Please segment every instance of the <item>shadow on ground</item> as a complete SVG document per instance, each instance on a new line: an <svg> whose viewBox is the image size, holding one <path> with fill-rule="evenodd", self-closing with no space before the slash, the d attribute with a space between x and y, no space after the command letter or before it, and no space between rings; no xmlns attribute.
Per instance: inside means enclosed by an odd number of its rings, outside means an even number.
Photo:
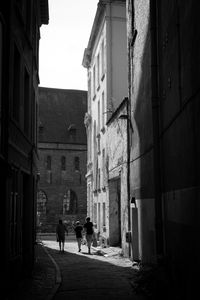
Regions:
<svg viewBox="0 0 200 300"><path fill-rule="evenodd" d="M129 291L130 285L133 294L142 298L140 299L146 299L157 300L155 299L170 300L179 299L174 291L174 287L166 270L164 265L156 266L151 266L129 267L117 265L117 261L120 257L113 257L111 261L110 260L106 261L99 258L97 252L91 255L86 252L81 252L82 255L65 251L63 254L56 250L51 248L47 248L49 253L56 261L61 271L63 279L63 282L67 281L67 287L62 283L58 292L62 294L65 292L66 288L70 290L83 289L89 285L91 289L95 289L99 291L102 287L105 291L111 288L115 290L119 298L124 299L130 299ZM101 291L99 296L104 296L103 291ZM63 258L66 258L66 263L63 263ZM66 279L70 276L70 280Z"/></svg>

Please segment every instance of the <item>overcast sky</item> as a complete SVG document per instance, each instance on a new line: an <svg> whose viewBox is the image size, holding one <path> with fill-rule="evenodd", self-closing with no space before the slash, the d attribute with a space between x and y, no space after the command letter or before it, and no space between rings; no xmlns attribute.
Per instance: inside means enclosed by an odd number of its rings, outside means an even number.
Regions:
<svg viewBox="0 0 200 300"><path fill-rule="evenodd" d="M98 0L78 0L74 1L66 0L49 0L49 25L42 25L40 32L41 35L39 53L39 66L40 86L56 88L69 89L87 90L87 74L86 70L82 65L84 50L87 47L96 11Z"/></svg>

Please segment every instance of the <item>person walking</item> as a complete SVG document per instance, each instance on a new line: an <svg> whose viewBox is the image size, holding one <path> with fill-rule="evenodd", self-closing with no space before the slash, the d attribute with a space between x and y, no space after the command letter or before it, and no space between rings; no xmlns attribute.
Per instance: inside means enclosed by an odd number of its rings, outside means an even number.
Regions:
<svg viewBox="0 0 200 300"><path fill-rule="evenodd" d="M76 236L78 246L78 250L80 253L81 249L82 235L83 228L82 224L81 226L79 221L77 221L76 223L76 227L75 225L74 229Z"/></svg>
<svg viewBox="0 0 200 300"><path fill-rule="evenodd" d="M94 231L93 228L93 224L90 220L90 217L88 217L87 216L86 221L84 225L84 230L86 234L86 237L88 249L88 253L91 254L91 247L93 236Z"/></svg>
<svg viewBox="0 0 200 300"><path fill-rule="evenodd" d="M56 233L57 241L59 244L59 246L60 252L62 252L60 251L64 252L65 236L65 234L66 228L61 219L60 218L59 222L56 227Z"/></svg>

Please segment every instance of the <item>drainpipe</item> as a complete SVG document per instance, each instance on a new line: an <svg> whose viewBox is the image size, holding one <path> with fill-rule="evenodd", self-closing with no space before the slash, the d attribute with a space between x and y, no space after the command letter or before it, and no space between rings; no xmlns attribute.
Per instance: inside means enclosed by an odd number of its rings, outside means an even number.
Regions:
<svg viewBox="0 0 200 300"><path fill-rule="evenodd" d="M128 97L126 104L127 110L127 196L128 214L128 230L130 233L131 229L130 212L130 121L131 123L130 114L130 106L129 101L130 101ZM131 257L131 240L129 240L129 257Z"/></svg>
<svg viewBox="0 0 200 300"><path fill-rule="evenodd" d="M151 77L152 93L151 97L152 111L153 133L154 157L154 182L155 188L154 186L155 196L155 220L156 242L156 252L158 257L163 255L163 233L162 210L162 197L161 174L162 176L161 167L160 139L159 132L159 98L158 75L158 36L157 20L158 4L157 0L150 0L150 10L151 48L151 73L152 73Z"/></svg>

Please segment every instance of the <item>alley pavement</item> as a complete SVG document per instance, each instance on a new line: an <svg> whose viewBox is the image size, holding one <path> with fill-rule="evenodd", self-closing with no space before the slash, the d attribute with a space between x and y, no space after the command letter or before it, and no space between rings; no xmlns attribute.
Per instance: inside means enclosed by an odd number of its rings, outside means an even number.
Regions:
<svg viewBox="0 0 200 300"><path fill-rule="evenodd" d="M36 247L36 262L32 278L28 279L21 283L18 289L14 291L9 291L6 300L60 300L65 299L72 300L109 299L137 300L154 299L154 296L145 291L145 281L142 282L142 288L137 283L139 266L121 255L121 249L116 247L109 247L105 248L97 247L92 247L91 254L88 254L88 250L86 245L82 245L81 252L78 252L76 240L74 236L67 236L65 246L65 251L60 253L58 244L55 240L55 235L43 236L39 238Z"/></svg>

